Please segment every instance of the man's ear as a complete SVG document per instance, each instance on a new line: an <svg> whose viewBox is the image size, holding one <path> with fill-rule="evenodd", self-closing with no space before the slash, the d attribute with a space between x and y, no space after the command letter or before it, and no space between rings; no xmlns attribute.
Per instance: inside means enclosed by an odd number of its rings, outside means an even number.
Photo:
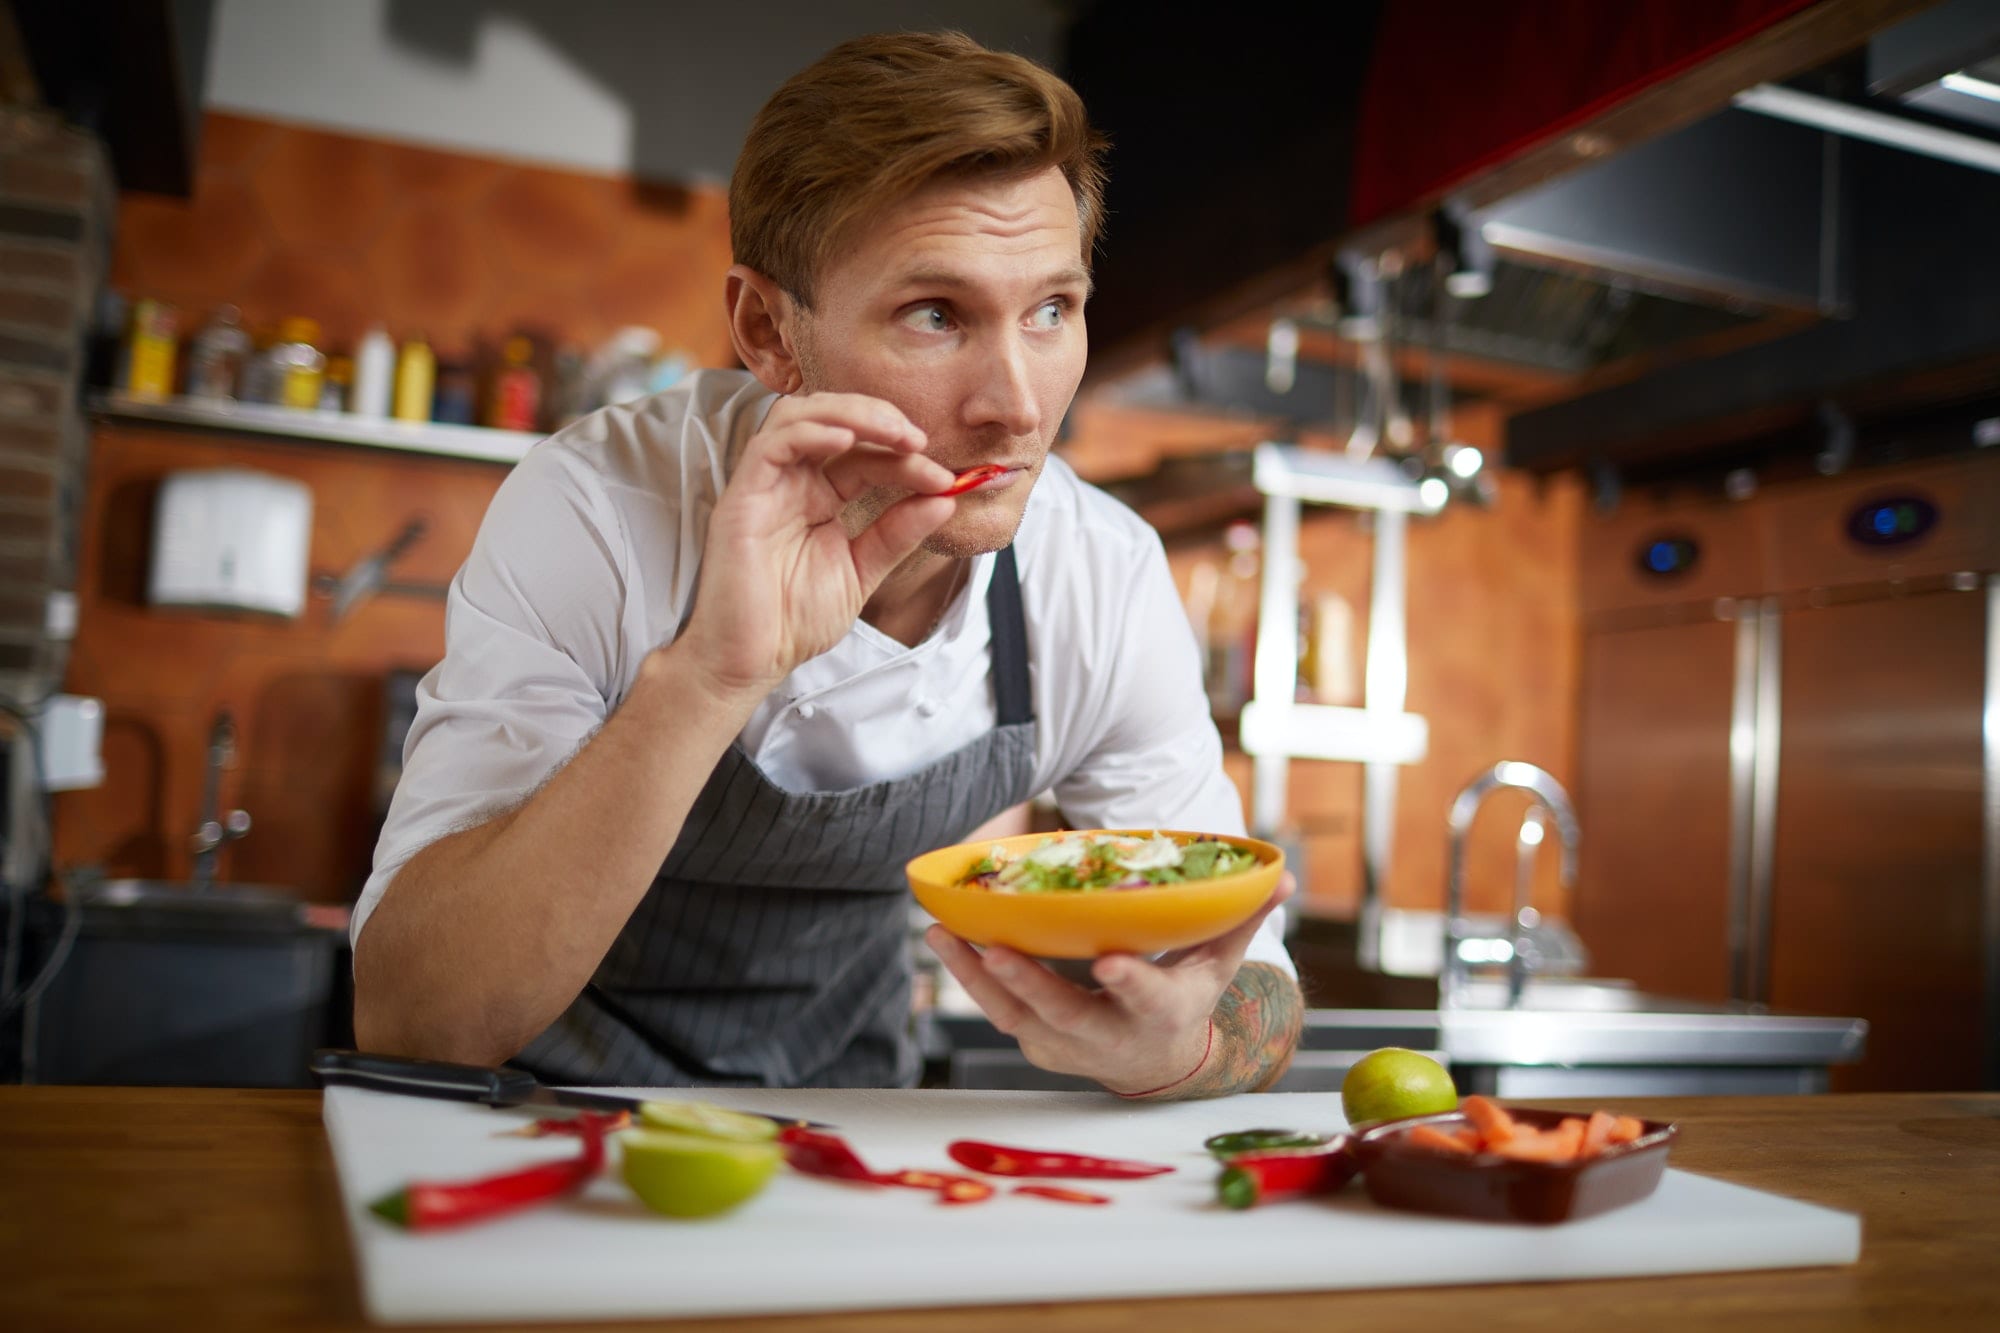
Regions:
<svg viewBox="0 0 2000 1333"><path fill-rule="evenodd" d="M733 345L742 364L772 391L789 394L799 391L803 379L793 340L797 335L800 307L778 284L752 268L737 263L728 270L724 284Z"/></svg>

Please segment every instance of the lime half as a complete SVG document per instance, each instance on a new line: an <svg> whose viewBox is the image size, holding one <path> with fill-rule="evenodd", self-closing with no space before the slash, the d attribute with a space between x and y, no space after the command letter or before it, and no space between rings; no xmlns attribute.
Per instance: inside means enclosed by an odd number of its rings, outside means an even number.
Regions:
<svg viewBox="0 0 2000 1333"><path fill-rule="evenodd" d="M620 1135L623 1178L644 1204L656 1212L683 1218L710 1217L730 1210L762 1191L782 1161L782 1150L774 1143L741 1143L663 1130L635 1129Z"/></svg>
<svg viewBox="0 0 2000 1333"><path fill-rule="evenodd" d="M779 1125L769 1118L738 1112L700 1101L654 1100L643 1102L638 1109L643 1127L668 1130L735 1142L757 1143L773 1141L779 1132Z"/></svg>

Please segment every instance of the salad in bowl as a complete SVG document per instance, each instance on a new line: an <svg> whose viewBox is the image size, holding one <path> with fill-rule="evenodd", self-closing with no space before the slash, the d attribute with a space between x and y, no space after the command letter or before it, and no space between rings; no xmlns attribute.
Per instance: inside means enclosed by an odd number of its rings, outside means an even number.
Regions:
<svg viewBox="0 0 2000 1333"><path fill-rule="evenodd" d="M1111 953L1153 954L1192 946L1220 936L1249 919L1274 893L1285 862L1280 848L1252 838L1168 830L1130 829L1028 834L937 849L909 861L905 872L916 900L951 932L977 946L1000 944L1043 959L1088 959Z"/></svg>
<svg viewBox="0 0 2000 1333"><path fill-rule="evenodd" d="M1133 889L1218 878L1254 869L1259 863L1255 852L1210 836L1184 841L1157 831L1147 835L1100 832L1048 835L1035 847L1015 850L998 841L968 869L959 886L1001 893L1035 893Z"/></svg>

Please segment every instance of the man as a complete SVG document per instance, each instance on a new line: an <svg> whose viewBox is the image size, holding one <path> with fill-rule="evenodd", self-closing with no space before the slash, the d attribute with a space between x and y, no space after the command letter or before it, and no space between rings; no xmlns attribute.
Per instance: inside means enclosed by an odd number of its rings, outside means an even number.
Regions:
<svg viewBox="0 0 2000 1333"><path fill-rule="evenodd" d="M592 415L532 450L501 488L450 594L447 657L423 682L400 785L355 922L356 1039L366 1049L480 1063L512 1060L553 1081L620 1084L905 1085L914 1082L904 862L1049 789L1073 825L1241 830L1241 802L1223 773L1189 632L1156 534L1048 453L1084 369L1088 262L1100 220L1101 148L1073 91L1044 69L953 35L895 35L849 41L791 80L759 114L731 182L732 266L725 292L742 372L702 372L669 392ZM1100 958L1086 988L1002 947L979 952L934 926L927 940L993 1021L1042 1068L1087 1075L1126 1097L1198 1097L1269 1086L1290 1061L1303 1013L1272 913L1290 886L1238 931L1170 959ZM1005 471L966 494L944 497L956 474L987 463Z"/></svg>

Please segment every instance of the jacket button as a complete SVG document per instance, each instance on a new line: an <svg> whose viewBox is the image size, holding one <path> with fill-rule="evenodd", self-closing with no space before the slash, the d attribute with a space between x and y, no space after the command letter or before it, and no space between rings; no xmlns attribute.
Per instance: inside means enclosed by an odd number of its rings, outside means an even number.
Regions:
<svg viewBox="0 0 2000 1333"><path fill-rule="evenodd" d="M797 710L798 715L801 720L811 720L815 715L817 710L814 704L808 702L798 705Z"/></svg>

